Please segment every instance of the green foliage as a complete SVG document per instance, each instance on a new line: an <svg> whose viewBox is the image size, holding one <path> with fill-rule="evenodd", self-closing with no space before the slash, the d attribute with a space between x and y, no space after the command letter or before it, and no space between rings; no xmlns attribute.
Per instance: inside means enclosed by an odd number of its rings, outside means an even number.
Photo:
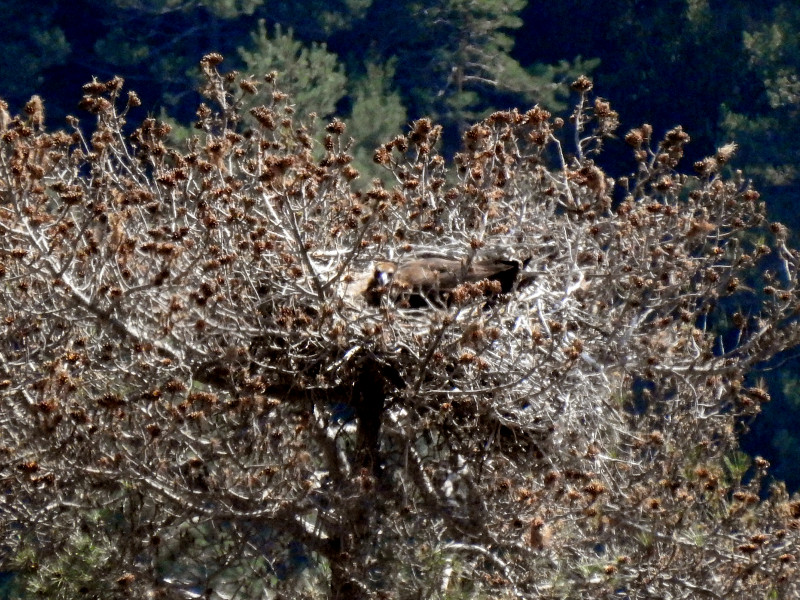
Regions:
<svg viewBox="0 0 800 600"><path fill-rule="evenodd" d="M14 560L19 581L15 582L19 589L20 597L47 598L62 600L85 597L103 597L108 598L121 597L106 589L105 584L96 580L96 573L103 571L115 558L114 546L108 538L97 540L83 532L75 530L66 540L53 559L40 562L38 555L38 545L32 543L18 553Z"/></svg>
<svg viewBox="0 0 800 600"><path fill-rule="evenodd" d="M731 138L735 139L742 145L741 156L743 163L747 165L748 172L763 185L774 187L782 187L791 185L797 181L799 155L796 147L794 126L788 115L781 115L772 110L765 114L750 116L732 111L723 106L722 126ZM775 198L771 197L771 207L775 210ZM790 207L786 206L786 213L791 214Z"/></svg>
<svg viewBox="0 0 800 600"><path fill-rule="evenodd" d="M685 13L687 21L695 27L700 28L704 28L709 25L713 16L709 4L709 0L687 0L686 3L687 4Z"/></svg>
<svg viewBox="0 0 800 600"><path fill-rule="evenodd" d="M174 11L188 4L180 0L108 0L108 5L115 8L128 11L132 11L140 13L147 13L154 14ZM188 6L196 5L203 0L190 0Z"/></svg>
<svg viewBox="0 0 800 600"><path fill-rule="evenodd" d="M52 0L33 3L22 3L12 0L3 0L0 4L0 12L3 16L0 26L0 38L6 63L4 69L0 69L0 95L4 97L32 94L32 87L38 88L43 82L43 71L49 67L65 63L70 53L70 46L62 29L53 22L59 2Z"/></svg>
<svg viewBox="0 0 800 600"><path fill-rule="evenodd" d="M79 67L93 77L116 73L137 81L148 109L157 114L163 107L186 125L193 118L190 109L197 73L193 66L197 57L212 50L231 55L238 48L241 68L258 77L272 70L281 71L281 85L294 96L298 113L313 111L328 116L343 106L366 102L366 94L390 110L380 121L386 126L382 139L396 134L401 104L411 117L431 115L445 125L444 150L449 154L455 151L457 138L467 124L499 108L539 103L561 110L567 89L561 83L595 67L597 62L569 58L546 65L523 66L512 54L515 32L523 26L520 14L527 4L526 0L508 2L465 0L402 0L391 3L376 3L372 0L305 0L289 3L271 3L261 0L111 0L80 18L86 20L78 47L92 49L82 54ZM3 40L13 55L27 57L23 64L31 73L0 85L0 93L16 104L34 93L37 75L41 70L68 57L69 42L59 28L49 26L58 3L52 2L31 12L10 5L6 12L21 18L8 20L9 31ZM357 89L358 83L346 81L345 73L366 73L371 67L395 72L383 100L375 96L376 90ZM37 41L29 52L13 44L20 35ZM256 20L259 24L249 44L242 44L243 36ZM73 112L70 104L55 111L59 116ZM350 93L350 102L339 104Z"/></svg>
<svg viewBox="0 0 800 600"><path fill-rule="evenodd" d="M568 96L568 87L559 82L571 81L579 76L593 72L600 64L600 59L595 58L587 59L579 56L570 61L563 60L555 64L536 64L527 69L531 84L529 91L530 99L540 103L554 110L563 110L566 106L566 100Z"/></svg>
<svg viewBox="0 0 800 600"><path fill-rule="evenodd" d="M355 163L366 179L379 175L381 171L372 160L373 150L387 141L390 136L400 133L407 120L407 115L399 92L393 89L392 84L396 61L391 61L385 65L370 62L366 66L366 72L353 83L351 95L352 99L352 108L348 123L348 132L355 139L357 144L353 150Z"/></svg>
<svg viewBox="0 0 800 600"><path fill-rule="evenodd" d="M224 19L230 19L237 18L244 15L248 16L253 14L259 7L266 5L266 0L203 0L200 4L217 16Z"/></svg>
<svg viewBox="0 0 800 600"><path fill-rule="evenodd" d="M782 388L783 394L790 400L792 410L796 411L800 411L800 377L795 373L785 373L782 378ZM800 444L798 444L798 449L800 449Z"/></svg>
<svg viewBox="0 0 800 600"><path fill-rule="evenodd" d="M262 14L272 22L293 28L303 40L318 40L341 34L348 35L348 48L354 50L354 45L363 51L365 42L368 47L371 35L354 41L349 34L352 29L365 22L377 32L376 23L370 22L367 16L375 0L302 0L298 2L271 2Z"/></svg>
<svg viewBox="0 0 800 600"><path fill-rule="evenodd" d="M109 31L106 36L98 40L95 44L95 52L99 55L103 56L111 65L124 66L136 65L148 59L150 55L150 49L147 45L136 39L131 39L129 32L124 30L120 27L115 27Z"/></svg>
<svg viewBox="0 0 800 600"><path fill-rule="evenodd" d="M408 45L402 49L403 56L408 56L399 75L414 98L420 112L432 115L446 125L463 131L467 123L510 104L544 104L551 109L563 108L563 101L568 90L559 84L586 73L596 66L597 61L562 61L556 66L539 66L527 70L511 54L514 44L511 32L523 26L519 14L528 2L524 0L509 2L466 0L447 0L439 2L410 2L404 8L407 13L390 37L403 41Z"/></svg>
<svg viewBox="0 0 800 600"><path fill-rule="evenodd" d="M800 67L800 11L793 3L780 5L775 11L771 20L744 34L744 44L749 54L751 63L763 79L771 108L792 108L796 111L800 103L800 83L797 78Z"/></svg>
<svg viewBox="0 0 800 600"><path fill-rule="evenodd" d="M772 208L788 215L796 214L794 193L785 188L797 184L800 158L797 142L800 131L800 34L800 8L793 3L784 3L777 7L771 17L744 33L744 44L751 67L762 82L767 102L761 110L742 112L726 109L722 123L724 130L741 144L743 162L760 183L773 188L778 204Z"/></svg>
<svg viewBox="0 0 800 600"><path fill-rule="evenodd" d="M724 457L724 463L727 473L733 485L739 485L752 463L751 459L746 453L739 451L734 451Z"/></svg>
<svg viewBox="0 0 800 600"><path fill-rule="evenodd" d="M251 34L251 47L239 47L239 53L247 72L261 75L275 71L279 73L280 86L293 97L295 112L302 117L313 112L325 117L335 114L337 103L345 96L347 80L343 68L335 54L327 50L326 44L314 43L307 47L300 41L295 39L291 29L285 33L280 25L276 25L274 35L270 38L264 19L259 21L257 30ZM253 106L268 102L267 93L262 91L252 96L249 104Z"/></svg>
<svg viewBox="0 0 800 600"><path fill-rule="evenodd" d="M202 8L219 18L230 19L251 15L260 7L264 6L266 0L109 0L108 4L122 10L138 13L147 13L156 15L179 11L190 11Z"/></svg>

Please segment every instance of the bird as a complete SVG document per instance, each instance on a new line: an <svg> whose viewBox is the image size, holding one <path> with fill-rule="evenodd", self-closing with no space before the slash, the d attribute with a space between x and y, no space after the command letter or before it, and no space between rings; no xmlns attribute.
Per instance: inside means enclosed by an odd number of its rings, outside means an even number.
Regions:
<svg viewBox="0 0 800 600"><path fill-rule="evenodd" d="M485 280L494 281L500 284L499 293L506 294L512 291L520 273L527 261L499 258L481 258L470 261L461 259L431 256L411 259L403 262L379 261L374 264L374 270L363 293L368 304L379 307L382 297L386 296L392 300L410 308L423 308L446 304L453 290L462 283L475 283Z"/></svg>

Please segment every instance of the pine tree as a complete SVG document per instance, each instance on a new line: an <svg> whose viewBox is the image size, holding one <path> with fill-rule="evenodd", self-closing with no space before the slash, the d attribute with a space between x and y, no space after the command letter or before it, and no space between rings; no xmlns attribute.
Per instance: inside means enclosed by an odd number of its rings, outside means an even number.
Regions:
<svg viewBox="0 0 800 600"><path fill-rule="evenodd" d="M33 3L23 3L13 0L1 0L0 5L0 13L3 17L0 26L0 44L4 57L4 68L0 70L0 95L15 104L22 102L40 89L44 82L44 72L47 68L64 63L68 60L71 49L63 31L54 21L60 3L56 0L45 0Z"/></svg>
<svg viewBox="0 0 800 600"><path fill-rule="evenodd" d="M728 133L736 138L743 146L743 159L764 184L779 187L800 183L800 151L797 147L798 121L800 114L800 8L793 4L782 4L774 12L771 18L744 34L744 43L752 67L763 83L767 104L764 110L749 114L727 111L724 124Z"/></svg>
<svg viewBox="0 0 800 600"><path fill-rule="evenodd" d="M222 55L205 55L197 131L185 149L169 145L170 126L149 116L124 135L139 96L124 91L122 78L87 83L80 105L96 118L94 130L48 131L40 97L0 124L0 506L0 570L15 573L18 596L61 598L297 597L366 600L442 597L502 598L795 598L799 595L800 499L769 479L768 461L741 453L737 435L771 398L763 383L746 378L754 367L800 345L800 253L791 247L785 225L766 221L764 201L740 173L725 174L736 145L726 144L685 172L680 165L690 136L678 126L659 139L647 123L623 135L633 154L631 176L612 179L594 161L620 117L585 76L572 83L577 98L569 121L540 108L498 111L468 129L452 164L436 151L442 128L421 118L373 154L393 178L358 190L344 122L328 122L321 148L293 115L291 99L270 80L261 83L266 102L249 110L254 126L242 132L241 98L256 86L249 76L218 71Z"/></svg>
<svg viewBox="0 0 800 600"><path fill-rule="evenodd" d="M383 174L381 169L372 161L374 149L401 133L406 124L407 116L400 93L392 87L396 61L390 61L385 65L367 63L365 73L351 84L352 107L348 120L348 132L354 139L356 144L352 151L355 163L366 181Z"/></svg>
<svg viewBox="0 0 800 600"><path fill-rule="evenodd" d="M493 110L511 105L543 103L552 109L561 109L568 90L565 83L595 67L596 61L561 62L555 65L524 69L511 54L514 43L511 34L523 24L518 14L527 4L526 0L501 1L465 0L407 0L377 7L370 22L379 24L382 34L376 42L384 56L399 56L397 80L414 115L430 115L445 126L445 141L451 146L469 122L486 115Z"/></svg>
<svg viewBox="0 0 800 600"><path fill-rule="evenodd" d="M240 47L238 51L248 73L258 75L275 72L279 78L281 88L292 95L294 111L301 119L313 112L324 118L332 116L336 112L337 104L346 94L347 80L343 67L335 54L328 51L325 43L312 43L309 47L294 38L292 29L285 32L280 25L276 25L273 37L268 34L266 22L261 19L256 30L251 33L251 44L246 47ZM250 106L269 102L269 92L262 91L255 94L249 101Z"/></svg>
<svg viewBox="0 0 800 600"><path fill-rule="evenodd" d="M800 131L800 8L794 3L781 3L772 13L745 33L744 42L751 68L762 82L764 101L754 100L737 111L727 106L724 112L723 127L727 135L742 145L740 165L770 194L769 210L771 214L783 219L796 233L800 224L797 208L797 198L800 187L800 152L797 141ZM800 437L797 432L800 424L800 380L797 375L797 358L788 355L779 370L767 370L776 400L765 412L764 417L753 425L750 446L770 449L775 455L776 475L787 482L792 490L800 486L800 474L796 468L800 457Z"/></svg>

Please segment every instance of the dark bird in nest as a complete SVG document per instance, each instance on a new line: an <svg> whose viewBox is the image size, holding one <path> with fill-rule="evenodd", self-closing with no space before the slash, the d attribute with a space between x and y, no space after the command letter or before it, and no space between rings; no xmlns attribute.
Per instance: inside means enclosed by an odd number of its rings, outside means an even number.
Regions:
<svg viewBox="0 0 800 600"><path fill-rule="evenodd" d="M486 258L476 259L470 262L453 258L426 257L400 262L382 261L375 263L374 271L366 286L363 294L368 303L374 306L379 306L383 295L402 306L413 308L424 308L430 306L441 306L447 303L454 289L463 283L476 283L486 280L499 283L487 295L494 296L511 292L516 285L522 284L520 273L528 261L497 258ZM533 277L524 277L525 284Z"/></svg>

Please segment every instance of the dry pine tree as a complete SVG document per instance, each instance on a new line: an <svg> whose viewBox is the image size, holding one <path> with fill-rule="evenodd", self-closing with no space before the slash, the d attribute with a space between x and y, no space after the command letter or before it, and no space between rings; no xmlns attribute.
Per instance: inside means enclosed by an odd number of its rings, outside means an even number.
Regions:
<svg viewBox="0 0 800 600"><path fill-rule="evenodd" d="M791 598L800 595L796 558L800 534L800 501L768 481L766 461L739 453L737 437L769 394L745 377L753 367L798 343L798 253L787 247L785 227L765 221L763 202L739 173L722 174L735 149L725 145L686 175L678 165L690 136L677 127L658 142L647 124L623 136L634 152L635 173L614 181L594 161L619 117L583 77L572 84L579 101L567 122L538 107L496 113L469 129L452 165L436 152L441 128L423 118L374 153L387 178L365 184L352 163L345 124L336 120L317 131L313 118L297 117L272 74L260 81L217 70L222 57L211 53L200 63L205 80L195 136L184 145L170 143L170 126L151 118L127 130L128 111L140 103L119 78L87 84L81 106L95 116L93 132L45 130L42 101L34 97L19 116L4 114L0 153L0 570L11 572L20 596L131 598ZM446 288L392 282L375 294L376 264L448 259L455 268ZM515 270L510 282L474 277L490 260ZM242 100L257 89L269 89L271 103L242 112Z"/></svg>

